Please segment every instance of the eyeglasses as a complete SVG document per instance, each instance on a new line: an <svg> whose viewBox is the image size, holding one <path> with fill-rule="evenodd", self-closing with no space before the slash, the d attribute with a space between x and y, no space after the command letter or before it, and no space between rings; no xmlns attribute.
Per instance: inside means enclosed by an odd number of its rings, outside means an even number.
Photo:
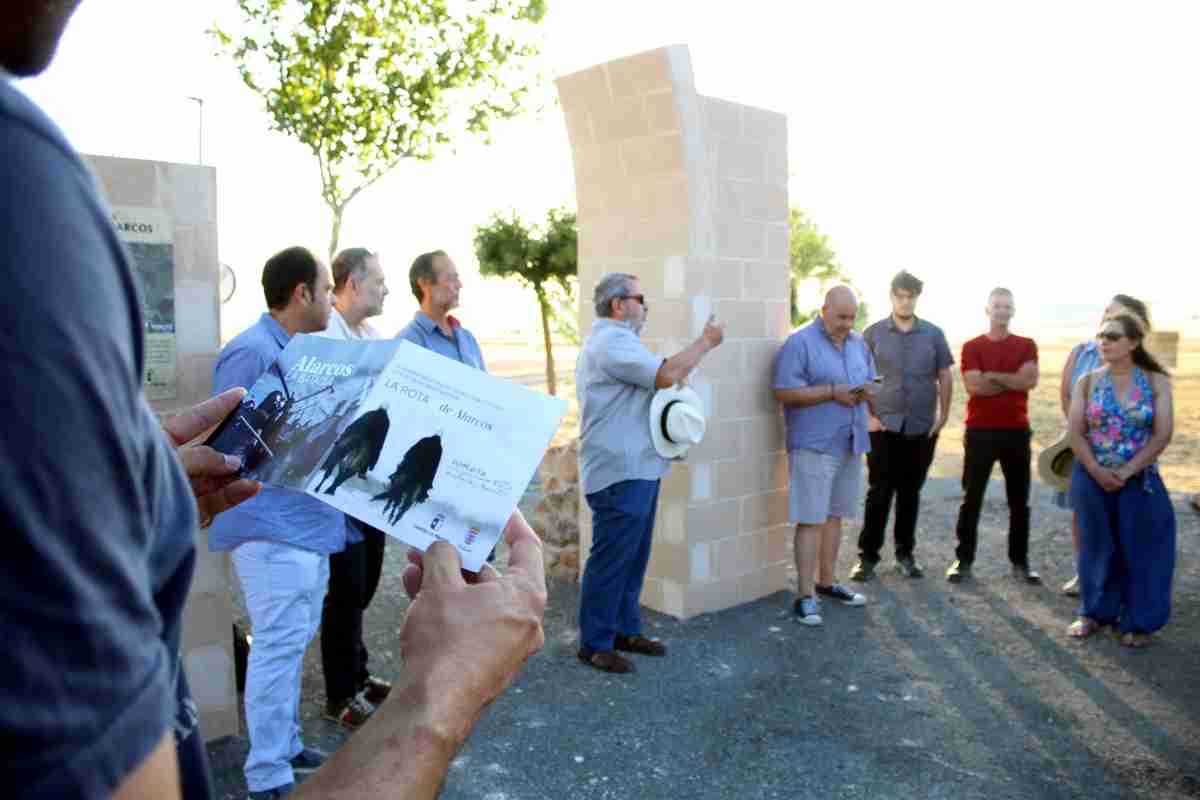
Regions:
<svg viewBox="0 0 1200 800"><path fill-rule="evenodd" d="M646 303L644 294L637 294L635 295L620 295L620 299L633 299L637 301L644 309L648 307Z"/></svg>
<svg viewBox="0 0 1200 800"><path fill-rule="evenodd" d="M1097 334L1097 338L1111 343L1116 342L1125 337L1124 332L1106 331L1102 331Z"/></svg>

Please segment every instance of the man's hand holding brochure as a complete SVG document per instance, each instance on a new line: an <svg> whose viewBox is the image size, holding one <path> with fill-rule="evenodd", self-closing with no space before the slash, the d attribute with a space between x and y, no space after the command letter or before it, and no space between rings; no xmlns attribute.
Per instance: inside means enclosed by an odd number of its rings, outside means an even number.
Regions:
<svg viewBox="0 0 1200 800"><path fill-rule="evenodd" d="M348 341L298 334L207 442L216 450L242 459L244 477L305 492L420 549L442 539L457 547L466 570L478 571L503 530L538 465L566 409L566 402L494 377L404 341Z"/></svg>

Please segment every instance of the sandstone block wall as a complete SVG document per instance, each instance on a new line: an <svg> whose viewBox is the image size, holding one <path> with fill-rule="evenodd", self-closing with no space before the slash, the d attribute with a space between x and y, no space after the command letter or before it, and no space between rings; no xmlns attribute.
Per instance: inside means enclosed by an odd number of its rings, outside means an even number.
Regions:
<svg viewBox="0 0 1200 800"><path fill-rule="evenodd" d="M219 272L216 206L216 171L209 167L100 156L83 157L97 177L102 192L111 206L153 209L163 212L170 218L173 237L177 380L174 399L151 401L157 413L167 415L210 397L212 372L219 348ZM199 561L184 615L183 660L189 683L200 711L201 730L208 740L238 733L239 726L231 633L232 613L229 591L230 570L228 556L208 551L206 533L195 531Z"/></svg>
<svg viewBox="0 0 1200 800"><path fill-rule="evenodd" d="M673 355L699 335L710 312L727 324L725 343L707 356L690 381L704 400L710 423L705 441L664 479L650 566L642 598L646 606L680 617L733 606L785 588L790 557L783 423L769 385L773 355L790 330L788 313L787 130L784 115L697 94L686 46L672 46L617 60L562 77L557 83L574 157L578 211L581 332L587 335L594 318L590 295L598 278L609 270L638 275L650 309L642 340L660 356ZM583 502L580 515L580 556L585 558L591 543L591 514Z"/></svg>

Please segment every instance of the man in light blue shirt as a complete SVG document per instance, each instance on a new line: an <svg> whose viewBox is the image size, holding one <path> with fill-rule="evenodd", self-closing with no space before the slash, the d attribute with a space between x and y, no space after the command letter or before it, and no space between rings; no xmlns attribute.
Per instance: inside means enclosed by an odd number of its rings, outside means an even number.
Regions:
<svg viewBox="0 0 1200 800"><path fill-rule="evenodd" d="M300 736L299 701L304 651L318 629L328 577L329 555L344 549L348 537L344 513L302 492L265 486L256 497L215 518L208 541L213 551L232 550L233 563L244 592L254 638L248 661L244 699L250 747L244 770L251 799L281 797L294 786L294 771L315 769L322 761L320 753L303 747ZM333 284L329 269L304 248L291 247L271 257L264 267L262 281L268 308L257 323L233 339L220 353L214 369L214 392L240 386L249 388L269 369L294 334L324 331L330 314Z"/></svg>
<svg viewBox="0 0 1200 800"><path fill-rule="evenodd" d="M850 288L841 286L829 290L819 317L790 336L777 354L774 371L775 396L785 409L789 471L790 519L795 526L794 549L799 591L793 609L798 621L809 626L822 624L818 595L853 606L864 606L866 599L835 581L834 573L842 532L842 518L854 513L861 480L863 454L869 451L867 392L876 374L873 359L861 335L852 330L857 313L857 299Z"/></svg>
<svg viewBox="0 0 1200 800"><path fill-rule="evenodd" d="M404 339L441 355L482 371L487 370L479 344L475 337L449 311L458 306L462 284L454 263L444 251L436 250L419 255L410 267L409 277L410 287L419 304L419 308L412 321L399 332L396 338ZM495 550L488 555L488 562L494 562Z"/></svg>
<svg viewBox="0 0 1200 800"><path fill-rule="evenodd" d="M681 352L665 360L651 353L638 339L647 314L647 305L636 275L609 272L595 286L594 303L597 319L577 361L576 376L581 422L580 466L582 490L593 513L593 543L582 580L580 613L581 645L577 655L583 663L606 672L633 673L634 665L614 650L661 656L666 654L665 645L642 635L639 602L650 551L660 480L670 463L655 450L650 431L650 406L655 390L670 387L686 378L707 352L723 342L724 328L710 318L701 336Z"/></svg>
<svg viewBox="0 0 1200 800"><path fill-rule="evenodd" d="M458 305L462 284L454 263L444 251L438 250L422 254L415 259L410 269L409 280L411 289L420 306L412 321L398 333L397 338L405 339L434 352L480 370L487 370L476 338L449 312Z"/></svg>

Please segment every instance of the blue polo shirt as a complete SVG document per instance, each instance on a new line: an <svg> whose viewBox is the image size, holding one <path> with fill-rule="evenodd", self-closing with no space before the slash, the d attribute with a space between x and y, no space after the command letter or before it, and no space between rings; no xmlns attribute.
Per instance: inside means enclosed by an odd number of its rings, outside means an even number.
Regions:
<svg viewBox="0 0 1200 800"><path fill-rule="evenodd" d="M0 521L5 553L0 562L0 636L5 646L0 666L0 782L5 798L107 798L174 728L184 798L210 796L206 763L179 658L183 610L194 567L195 504L189 483L141 389L145 358L142 309L135 276L90 173L56 127L34 104L0 77L0 272L4 279L0 310L12 334L0 339Z"/></svg>
<svg viewBox="0 0 1200 800"><path fill-rule="evenodd" d="M356 536L349 527L343 512L303 492L265 485L255 497L216 517L209 532L209 547L215 551L231 550L249 540L268 540L323 554L339 552L345 548L349 536ZM221 351L214 369L214 395L235 387L251 387L258 378L270 368L289 341L288 332L268 313L264 313L258 322L236 337Z"/></svg>
<svg viewBox="0 0 1200 800"><path fill-rule="evenodd" d="M413 320L397 334L397 338L408 340L422 347L476 369L487 371L479 344L473 335L453 316L448 316L453 336L448 338L430 317L419 309L415 314Z"/></svg>
<svg viewBox="0 0 1200 800"><path fill-rule="evenodd" d="M851 330L840 348L836 347L826 331L820 317L793 333L776 354L773 389L796 389L819 385L838 384L858 385L875 377L876 371L872 356L862 336ZM811 406L785 408L788 450L804 449L841 457L850 454L860 455L870 451L868 428L868 405L864 402L850 408L831 400Z"/></svg>

